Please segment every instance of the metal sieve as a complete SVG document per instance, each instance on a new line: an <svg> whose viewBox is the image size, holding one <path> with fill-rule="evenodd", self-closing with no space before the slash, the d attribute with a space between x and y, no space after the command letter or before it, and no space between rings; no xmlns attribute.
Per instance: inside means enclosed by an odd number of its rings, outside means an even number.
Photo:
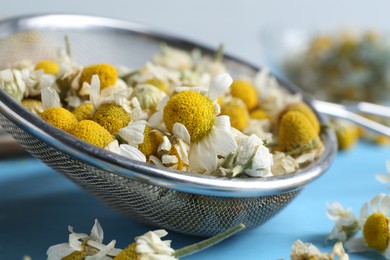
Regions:
<svg viewBox="0 0 390 260"><path fill-rule="evenodd" d="M324 153L315 162L293 174L277 177L232 179L194 174L184 174L128 159L86 143L53 127L26 110L0 89L0 125L9 133L31 154L67 177L114 209L138 221L158 227L191 235L210 236L225 230L239 223L244 223L248 229L252 229L264 223L281 210L298 195L305 185L317 178L328 169L336 152L336 143L334 133L326 128L321 134L325 146ZM140 67L158 51L162 42L174 47L190 50L196 47L206 54L213 54L215 50L193 42L173 37L138 24L106 18L77 15L55 14L27 16L8 19L0 22L0 69L6 68L8 63L27 58L37 61L55 54L58 47L64 47L64 35L68 36L71 43L73 57L83 65L102 62L108 62L115 65L122 64L128 67ZM225 58L226 65L232 75L246 74L252 76L257 72L259 68L228 55ZM292 92L301 92L295 86L279 80L280 84ZM322 116L318 115L322 123L325 123Z"/></svg>

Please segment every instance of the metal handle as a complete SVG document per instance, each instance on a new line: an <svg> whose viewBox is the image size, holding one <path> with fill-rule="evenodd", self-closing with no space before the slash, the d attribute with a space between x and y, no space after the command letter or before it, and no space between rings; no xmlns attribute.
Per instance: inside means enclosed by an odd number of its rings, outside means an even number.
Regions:
<svg viewBox="0 0 390 260"><path fill-rule="evenodd" d="M390 108L384 106L363 102L359 102L354 104L344 105L336 104L324 101L314 100L312 103L319 113L331 116L348 120L357 124L365 128L376 132L383 135L390 137L390 127L386 126L364 117L355 113L359 112L366 113L390 118Z"/></svg>

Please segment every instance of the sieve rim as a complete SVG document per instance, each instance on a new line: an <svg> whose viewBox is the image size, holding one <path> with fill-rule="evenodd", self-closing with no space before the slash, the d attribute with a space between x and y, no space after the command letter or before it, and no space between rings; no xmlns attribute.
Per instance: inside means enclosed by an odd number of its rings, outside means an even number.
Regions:
<svg viewBox="0 0 390 260"><path fill-rule="evenodd" d="M210 176L194 173L181 173L173 170L159 168L149 163L144 163L126 158L112 152L102 149L78 139L75 137L52 126L25 109L0 88L0 112L9 120L26 132L56 149L71 157L81 161L89 165L123 177L173 190L211 196L232 197L252 197L274 195L292 191L303 188L304 186L320 176L329 168L337 151L337 144L334 132L328 128L323 130L321 135L324 145L324 153L313 163L292 174L262 178L227 178ZM202 44L133 22L111 18L76 14L38 14L19 16L6 19L0 21L0 39L7 37L14 33L26 30L56 30L62 28L80 30L96 29L113 30L119 30L149 38L152 40L163 41L174 46L180 46L188 49L197 47L206 52L213 53L213 49ZM305 102L313 109L322 124L326 124L326 119L316 111L307 95L295 85L271 73L281 85L290 91L301 93ZM225 59L239 64L254 72L261 69L258 67L231 55L224 55Z"/></svg>

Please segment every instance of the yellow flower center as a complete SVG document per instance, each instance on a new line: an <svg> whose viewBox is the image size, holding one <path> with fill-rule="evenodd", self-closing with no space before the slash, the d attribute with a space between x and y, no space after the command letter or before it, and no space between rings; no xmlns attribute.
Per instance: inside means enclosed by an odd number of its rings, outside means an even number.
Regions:
<svg viewBox="0 0 390 260"><path fill-rule="evenodd" d="M279 145L282 150L287 152L291 152L299 149L310 148L318 142L319 137L309 120L301 112L295 111L289 111L282 116L279 128Z"/></svg>
<svg viewBox="0 0 390 260"><path fill-rule="evenodd" d="M173 146L171 150L169 152L170 155L172 155L176 156L178 160L177 165L177 170L181 171L184 167L188 167L188 165L181 159L179 154L176 148Z"/></svg>
<svg viewBox="0 0 390 260"><path fill-rule="evenodd" d="M129 245L118 254L118 255L114 257L114 260L137 260L139 259L139 255L136 252L136 243L133 243Z"/></svg>
<svg viewBox="0 0 390 260"><path fill-rule="evenodd" d="M381 213L374 213L367 219L363 227L363 235L368 247L375 249L381 252L385 250L389 243L389 235L390 237L389 228L389 223L388 218Z"/></svg>
<svg viewBox="0 0 390 260"><path fill-rule="evenodd" d="M245 80L234 80L230 88L231 88L231 94L233 97L240 98L246 105L248 110L250 110L256 107L258 103L258 95L255 86L254 86L249 82Z"/></svg>
<svg viewBox="0 0 390 260"><path fill-rule="evenodd" d="M221 114L229 116L231 124L231 126L241 131L245 129L249 124L250 117L246 106L244 102L242 102L242 100L237 98L233 98L228 102L224 103L221 107Z"/></svg>
<svg viewBox="0 0 390 260"><path fill-rule="evenodd" d="M98 108L92 118L92 120L96 122L102 126L106 129L112 134L116 133L120 129L126 126L127 126L130 121L130 117L128 113L123 109L124 108L113 103L104 103Z"/></svg>
<svg viewBox="0 0 390 260"><path fill-rule="evenodd" d="M158 133L152 131L152 129L150 126L146 125L144 132L144 139L142 144L140 144L138 148L145 156L147 158L151 155L156 154L159 144L161 143L158 141L162 139L160 138L158 138Z"/></svg>
<svg viewBox="0 0 390 260"><path fill-rule="evenodd" d="M336 133L338 144L338 148L341 150L345 150L351 148L358 140L360 135L359 132L359 128L353 125L350 125L346 126L336 127L335 131Z"/></svg>
<svg viewBox="0 0 390 260"><path fill-rule="evenodd" d="M256 119L269 119L269 114L268 116L267 112L262 109L256 109L252 111L251 110L250 116L251 118Z"/></svg>
<svg viewBox="0 0 390 260"><path fill-rule="evenodd" d="M116 68L109 64L95 64L85 67L81 73L79 81L80 85L84 82L91 83L92 76L96 74L99 78L101 86L101 90L110 86L116 85L115 84L118 78Z"/></svg>
<svg viewBox="0 0 390 260"><path fill-rule="evenodd" d="M196 92L190 91L184 91L171 97L164 108L163 115L163 121L170 132L172 132L174 123L180 123L184 125L189 132L192 142L198 141L207 135L210 131L214 123L215 116L213 102L205 96Z"/></svg>
<svg viewBox="0 0 390 260"><path fill-rule="evenodd" d="M80 139L95 145L99 147L103 148L109 144L110 142L114 140L112 135L103 127L97 123L91 120L81 120L69 133Z"/></svg>
<svg viewBox="0 0 390 260"><path fill-rule="evenodd" d="M74 109L73 112L73 113L79 121L87 119L91 119L93 110L93 105L90 103L84 103Z"/></svg>
<svg viewBox="0 0 390 260"><path fill-rule="evenodd" d="M35 66L35 70L42 70L47 74L58 75L59 71L59 65L51 61L46 60L42 60Z"/></svg>
<svg viewBox="0 0 390 260"><path fill-rule="evenodd" d="M300 112L304 115L305 115L314 128L317 134L320 132L320 124L317 117L313 111L306 103L300 102L298 103L294 103L289 105L286 109L288 111L296 111Z"/></svg>
<svg viewBox="0 0 390 260"><path fill-rule="evenodd" d="M40 115L41 118L50 124L64 131L65 131L69 132L78 122L77 118L69 111L61 107L52 107L45 109Z"/></svg>

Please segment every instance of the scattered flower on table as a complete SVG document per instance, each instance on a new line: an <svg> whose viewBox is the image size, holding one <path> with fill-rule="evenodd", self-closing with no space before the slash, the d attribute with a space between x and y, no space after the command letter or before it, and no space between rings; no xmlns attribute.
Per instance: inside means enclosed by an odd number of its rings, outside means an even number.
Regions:
<svg viewBox="0 0 390 260"><path fill-rule="evenodd" d="M73 231L73 227L69 226L69 242L51 246L47 251L48 260L125 260L173 260L200 251L218 243L244 229L246 225L239 224L215 236L191 245L175 250L171 246L171 240L161 240L169 233L162 229L148 232L140 236L135 237L135 241L123 249L115 248L116 240L113 240L106 245L103 242L103 230L97 219L89 235L82 233L77 233Z"/></svg>
<svg viewBox="0 0 390 260"><path fill-rule="evenodd" d="M334 246L331 253L322 253L317 247L310 243L305 243L300 240L296 240L293 244L291 248L291 259L294 260L332 260L336 259L336 255L337 256L339 260L349 260L349 256L348 255L345 251L341 242L337 242Z"/></svg>
<svg viewBox="0 0 390 260"><path fill-rule="evenodd" d="M387 259L390 259L390 228L389 224L390 214L390 195L381 193L370 200L363 205L360 211L359 222L362 232L362 237L353 238L347 241L344 245L347 250L352 253L357 252L363 252L371 250L375 250L381 254Z"/></svg>
<svg viewBox="0 0 390 260"><path fill-rule="evenodd" d="M331 220L335 221L335 225L331 233L327 238L329 240L335 240L339 241L344 242L355 236L357 232L359 232L360 228L358 220L356 216L352 212L351 214L352 208L344 209L338 202L334 202L328 207L327 214Z"/></svg>

